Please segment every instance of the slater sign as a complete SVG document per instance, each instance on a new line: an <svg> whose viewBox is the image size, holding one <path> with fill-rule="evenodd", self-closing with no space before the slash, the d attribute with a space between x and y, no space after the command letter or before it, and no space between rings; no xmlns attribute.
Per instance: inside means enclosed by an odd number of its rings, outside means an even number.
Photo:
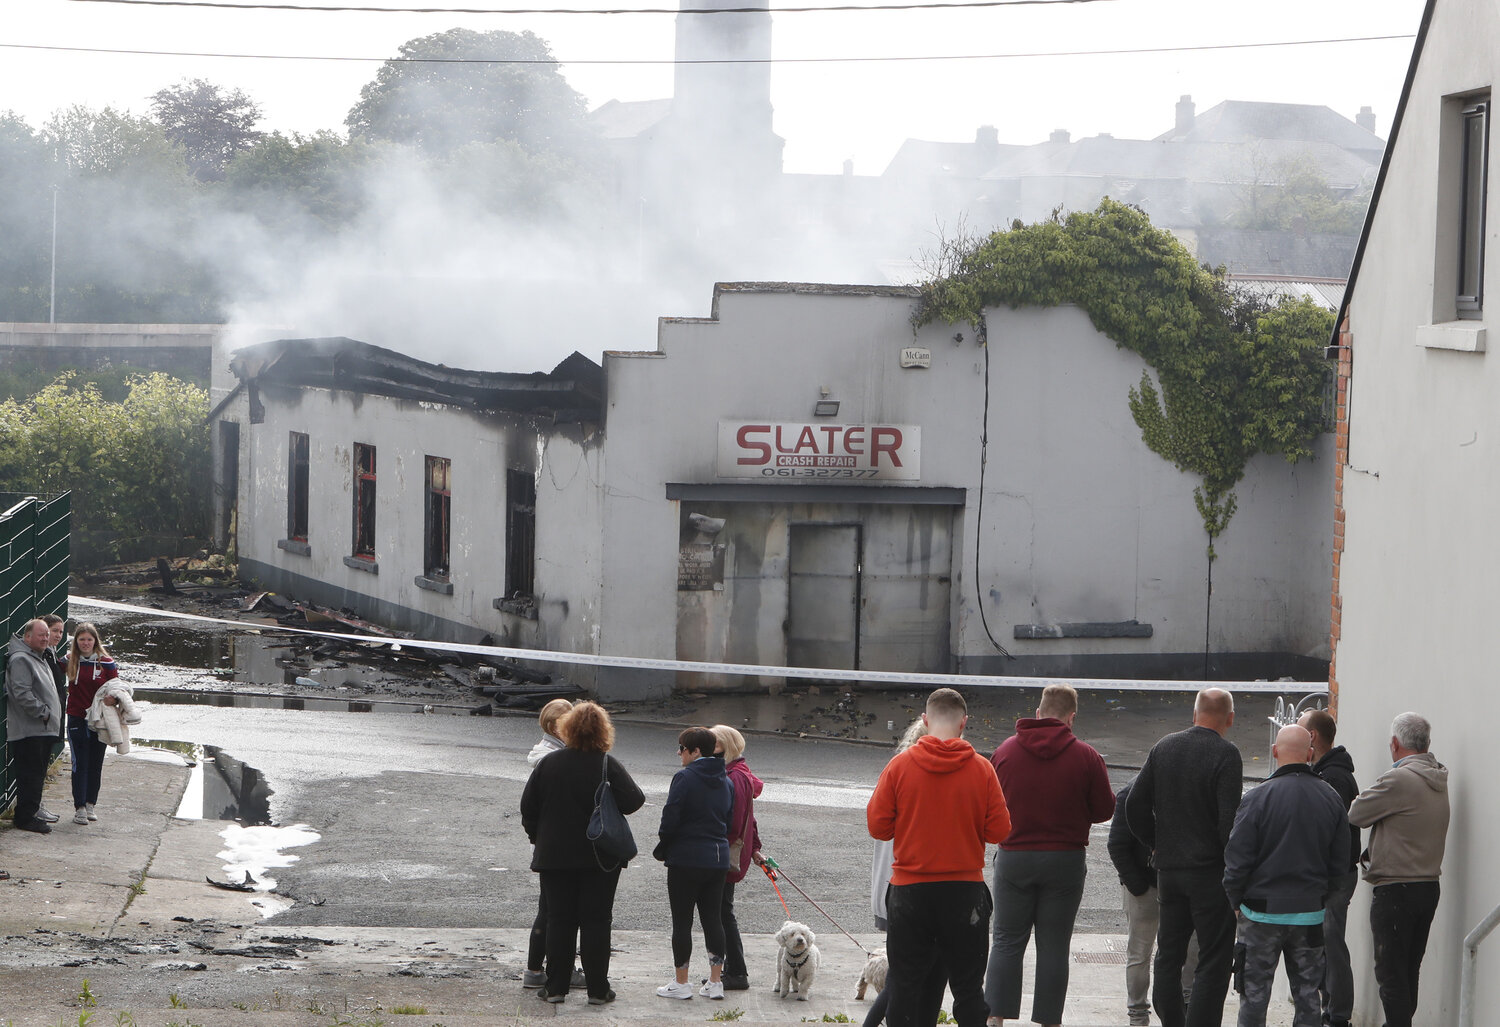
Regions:
<svg viewBox="0 0 1500 1027"><path fill-rule="evenodd" d="M920 426L810 423L719 421L717 469L718 477L772 481L805 480L853 483L919 480L920 474Z"/></svg>

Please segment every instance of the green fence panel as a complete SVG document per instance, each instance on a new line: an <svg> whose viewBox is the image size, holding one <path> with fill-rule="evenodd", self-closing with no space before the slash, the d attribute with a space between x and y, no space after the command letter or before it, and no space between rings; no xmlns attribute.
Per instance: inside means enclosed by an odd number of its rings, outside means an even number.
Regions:
<svg viewBox="0 0 1500 1027"><path fill-rule="evenodd" d="M70 494L38 498L0 492L0 619L3 623L5 646L28 620L50 612L67 617L70 525ZM0 703L0 811L8 810L14 801L14 785L7 744L5 703ZM6 661L0 658L0 692L3 688Z"/></svg>

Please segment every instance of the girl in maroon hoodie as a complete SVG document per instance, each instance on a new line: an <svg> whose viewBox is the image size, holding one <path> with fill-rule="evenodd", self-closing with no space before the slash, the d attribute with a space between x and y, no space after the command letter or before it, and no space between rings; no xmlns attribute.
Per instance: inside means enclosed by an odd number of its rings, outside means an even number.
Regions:
<svg viewBox="0 0 1500 1027"><path fill-rule="evenodd" d="M118 676L117 667L100 640L98 630L91 622L76 627L66 666L66 674L69 687L66 711L68 739L71 753L71 782L75 811L73 822L82 826L98 819L95 810L101 785L102 767L106 745L87 724L86 717L100 687Z"/></svg>
<svg viewBox="0 0 1500 1027"><path fill-rule="evenodd" d="M733 786L734 796L727 837L730 845L730 866L722 894L721 913L726 939L726 955L722 977L724 990L749 990L748 972L733 903L735 885L744 879L752 862L760 863L760 842L753 806L754 799L763 791L763 782L754 775L743 758L746 742L741 732L729 725L715 725L712 729L725 759L727 774Z"/></svg>

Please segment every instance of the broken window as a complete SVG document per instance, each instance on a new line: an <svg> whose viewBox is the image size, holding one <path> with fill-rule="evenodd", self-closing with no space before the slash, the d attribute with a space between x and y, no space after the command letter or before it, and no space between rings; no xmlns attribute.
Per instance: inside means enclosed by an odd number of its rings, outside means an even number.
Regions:
<svg viewBox="0 0 1500 1027"><path fill-rule="evenodd" d="M507 476L506 597L529 596L534 595L534 564L535 556L536 500L535 481L531 472L520 470L508 470Z"/></svg>
<svg viewBox="0 0 1500 1027"><path fill-rule="evenodd" d="M292 431L289 435L289 452L287 490L287 524L286 535L289 540L308 541L309 478L309 458L310 448L309 435Z"/></svg>
<svg viewBox="0 0 1500 1027"><path fill-rule="evenodd" d="M425 513L425 528L424 563L426 577L446 580L450 572L450 528L451 494L450 490L451 460L427 455L426 460L427 497Z"/></svg>
<svg viewBox="0 0 1500 1027"><path fill-rule="evenodd" d="M353 514L353 555L374 560L375 555L376 489L376 447L370 445L355 443L354 448Z"/></svg>

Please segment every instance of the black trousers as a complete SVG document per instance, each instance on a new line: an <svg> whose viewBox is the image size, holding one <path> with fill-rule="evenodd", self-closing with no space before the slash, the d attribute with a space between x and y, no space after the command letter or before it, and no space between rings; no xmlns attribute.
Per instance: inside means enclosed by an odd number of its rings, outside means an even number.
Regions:
<svg viewBox="0 0 1500 1027"><path fill-rule="evenodd" d="M1222 884L1223 867L1160 870L1158 876L1158 898L1160 909L1157 950L1154 963L1153 1004L1163 1027L1220 1027L1230 980L1235 936L1235 918ZM1189 1001L1184 1005L1180 981L1192 934L1198 936L1199 956Z"/></svg>
<svg viewBox="0 0 1500 1027"><path fill-rule="evenodd" d="M726 950L725 932L721 918L722 891L725 885L726 870L688 867L668 867L667 875L668 895L672 919L672 943L674 967L687 967L691 956L693 912L696 906L711 964L724 963Z"/></svg>
<svg viewBox="0 0 1500 1027"><path fill-rule="evenodd" d="M1440 893L1438 881L1380 885L1373 888L1370 910L1370 921L1374 944L1375 972L1387 1027L1410 1027L1418 1004L1419 972Z"/></svg>
<svg viewBox="0 0 1500 1027"><path fill-rule="evenodd" d="M743 945L734 908L734 898L736 883L726 880L723 886L720 908L720 917L725 939L725 956L723 974L727 976L747 977L748 973L746 965Z"/></svg>
<svg viewBox="0 0 1500 1027"><path fill-rule="evenodd" d="M887 950L889 962L887 989L890 993L887 1021L890 1027L926 1027L936 1022L942 992L929 986L935 965L946 969L953 996L953 1018L960 1027L984 1027L988 1013L982 993L988 952L989 928L993 907L990 891L983 882L945 881L887 887Z"/></svg>
<svg viewBox="0 0 1500 1027"><path fill-rule="evenodd" d="M610 943L613 906L620 870L607 872L596 870L542 870L540 876L547 912L546 947L547 994L566 994L569 990L573 964L575 936L579 940L578 949L589 995L603 997L609 990Z"/></svg>
<svg viewBox="0 0 1500 1027"><path fill-rule="evenodd" d="M925 1009L940 1009L943 995L947 985L947 971L940 963L935 963L924 986L924 996L918 1008ZM891 990L888 979L886 987L880 991L872 1003L863 1022L863 1027L880 1027L885 1021L891 997Z"/></svg>
<svg viewBox="0 0 1500 1027"><path fill-rule="evenodd" d="M10 739L7 743L17 790L13 822L19 827L25 825L34 819L40 807L47 769L51 760L52 747L58 741L54 735Z"/></svg>

